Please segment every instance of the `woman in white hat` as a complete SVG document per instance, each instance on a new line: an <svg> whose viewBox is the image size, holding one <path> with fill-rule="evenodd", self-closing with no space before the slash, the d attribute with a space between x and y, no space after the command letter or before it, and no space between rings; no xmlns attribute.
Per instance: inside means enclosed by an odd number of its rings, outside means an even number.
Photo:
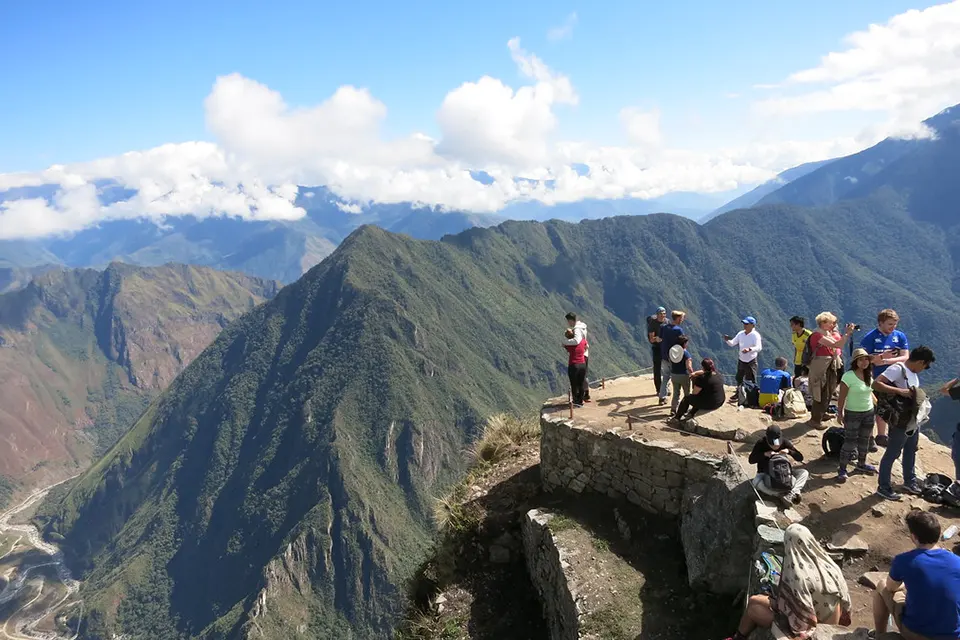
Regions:
<svg viewBox="0 0 960 640"><path fill-rule="evenodd" d="M841 484L847 480L847 465L856 462L855 471L872 475L877 474L877 469L866 462L869 445L875 422L875 406L872 385L872 371L870 355L864 348L858 348L853 351L850 368L842 377L839 390L838 409L838 417L844 428L844 443L841 450L841 459L837 479Z"/></svg>

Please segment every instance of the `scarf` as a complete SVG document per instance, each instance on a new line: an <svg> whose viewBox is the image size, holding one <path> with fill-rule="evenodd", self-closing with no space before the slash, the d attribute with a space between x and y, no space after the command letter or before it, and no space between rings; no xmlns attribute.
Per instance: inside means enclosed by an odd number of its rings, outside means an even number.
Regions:
<svg viewBox="0 0 960 640"><path fill-rule="evenodd" d="M795 640L806 640L814 634L818 621L813 595L834 596L841 600L843 610L849 610L851 602L846 582L839 567L827 554L806 527L794 523L785 530L785 556L778 591L773 605L777 626Z"/></svg>

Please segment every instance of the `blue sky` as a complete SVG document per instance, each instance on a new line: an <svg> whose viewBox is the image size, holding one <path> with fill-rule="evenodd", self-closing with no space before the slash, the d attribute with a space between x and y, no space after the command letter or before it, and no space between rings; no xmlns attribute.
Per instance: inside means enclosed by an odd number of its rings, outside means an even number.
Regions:
<svg viewBox="0 0 960 640"><path fill-rule="evenodd" d="M560 131L608 142L616 133L616 112L626 103L660 107L666 129L699 129L699 135L718 136L723 122L740 126L739 100L724 97L731 92L749 96L755 83L776 82L795 70L815 65L821 55L836 48L844 35L904 11L933 4L891 0L818 1L799 3L686 1L672 3L643 1L586 3L530 1L521 3L377 2L196 2L132 3L127 0L96 3L37 2L7 3L0 26L0 58L16 62L5 67L6 96L0 103L0 171L37 170L55 162L76 162L172 142L207 138L201 104L216 77L235 71L275 88L292 104L316 104L344 83L367 87L389 107L388 131L400 133L415 129L435 133L433 114L446 92L463 82L486 74L512 82L518 75L502 46L513 36L572 79L583 99L565 114ZM577 16L570 38L551 42L548 29L563 24L572 12Z"/></svg>
<svg viewBox="0 0 960 640"><path fill-rule="evenodd" d="M139 189L145 180L158 189L184 189L179 201L192 198L200 209L216 206L196 194L212 184L262 182L266 195L297 181L324 182L346 197L384 201L411 199L453 207L493 210L518 197L561 201L587 197L655 197L669 191L721 191L761 181L794 164L855 151L889 134L915 135L920 119L960 100L956 78L960 58L960 0L945 4L891 0L812 0L802 3L684 1L471 3L425 2L117 2L96 3L40 2L5 3L0 21L0 59L5 60L0 115L0 188L55 181L68 191L97 178L112 178ZM92 221L107 215L134 215L134 210L78 213L79 193L49 215ZM511 181L517 175L556 180L557 192L519 193ZM9 203L0 207L0 237L39 211L35 202L13 217ZM461 176L480 167L503 179L481 192ZM560 175L572 161L592 167L590 182ZM118 154L149 151L132 166ZM202 175L203 185L185 183L185 174ZM364 91L336 94L347 84ZM43 171L54 164L68 164L66 170Z"/></svg>

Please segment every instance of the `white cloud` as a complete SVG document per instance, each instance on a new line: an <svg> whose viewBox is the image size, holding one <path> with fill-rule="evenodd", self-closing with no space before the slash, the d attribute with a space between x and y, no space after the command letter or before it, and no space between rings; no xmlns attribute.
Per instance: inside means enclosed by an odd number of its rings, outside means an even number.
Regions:
<svg viewBox="0 0 960 640"><path fill-rule="evenodd" d="M552 41L557 41L570 38L578 21L578 16L576 12L571 12L565 19L561 25L550 28L547 34L548 39Z"/></svg>
<svg viewBox="0 0 960 640"><path fill-rule="evenodd" d="M660 125L660 111L656 109L646 111L633 107L626 107L620 111L619 116L621 125L627 134L629 141L641 146L659 146L662 141L662 137Z"/></svg>
<svg viewBox="0 0 960 640"><path fill-rule="evenodd" d="M231 216L254 220L290 220L305 215L296 205L297 185L324 185L346 201L336 206L356 214L372 203L410 202L476 211L497 211L513 200L533 199L548 203L571 202L586 198L657 197L673 191L717 192L763 181L796 164L853 153L892 132L908 137L928 134L916 125L960 87L952 84L959 73L958 3L907 14L848 38L850 50L825 57L819 66L791 75L779 87L787 93L756 103L757 113L781 120L800 114L878 107L887 112L887 122L826 140L793 140L747 132L755 138L735 147L707 149L672 148L662 130L660 110L625 107L618 112L625 143L603 146L584 140L557 139L559 117L578 106L580 98L571 79L523 48L516 37L506 47L523 81L515 86L488 75L459 85L446 94L436 113L438 139L416 131L397 137L384 134L388 108L366 89L343 85L318 105L289 106L278 92L238 73L217 78L204 104L207 127L214 141L173 144L73 165L55 165L41 172L0 174L0 191L17 187L60 186L52 198L0 194L0 238L31 237L72 232L107 220L145 218L160 222L168 215ZM128 201L102 203L97 190L105 181L136 192ZM482 184L471 177L471 170L483 170L491 177Z"/></svg>
<svg viewBox="0 0 960 640"><path fill-rule="evenodd" d="M911 137L930 135L917 124L923 119L956 102L960 92L960 0L922 10L911 10L893 17L886 24L869 26L866 30L853 33L845 38L846 49L825 55L817 66L791 74L783 83L768 86L784 93L761 101L755 107L760 116L791 116L840 112L883 112L888 120L871 136L900 135Z"/></svg>

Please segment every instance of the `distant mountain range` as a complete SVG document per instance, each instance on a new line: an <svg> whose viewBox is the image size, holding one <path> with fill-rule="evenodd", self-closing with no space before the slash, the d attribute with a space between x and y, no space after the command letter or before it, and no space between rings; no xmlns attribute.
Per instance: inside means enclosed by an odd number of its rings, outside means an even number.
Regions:
<svg viewBox="0 0 960 640"><path fill-rule="evenodd" d="M171 265L154 269L115 264L103 271L57 269L37 276L27 287L0 296L0 475L27 487L64 478L102 454L134 423L149 401L161 391L214 339L225 325L277 293L278 283L240 274L220 272L208 268Z"/></svg>
<svg viewBox="0 0 960 640"><path fill-rule="evenodd" d="M773 179L730 201L701 218L700 222L704 224L712 219L729 211L751 207L760 202L763 198L791 182L816 170L833 161L833 159L807 163L789 169L779 174Z"/></svg>

